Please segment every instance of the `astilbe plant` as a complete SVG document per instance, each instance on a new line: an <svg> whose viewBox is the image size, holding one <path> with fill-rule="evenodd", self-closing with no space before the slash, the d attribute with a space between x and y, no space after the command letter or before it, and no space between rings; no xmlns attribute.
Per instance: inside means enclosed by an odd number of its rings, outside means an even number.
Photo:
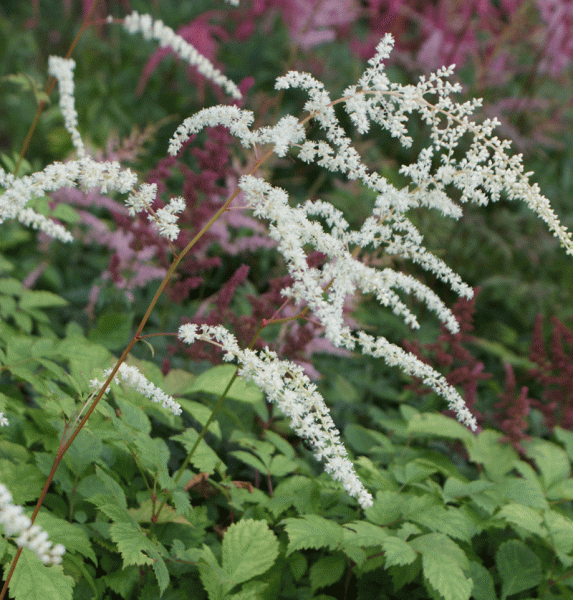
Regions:
<svg viewBox="0 0 573 600"><path fill-rule="evenodd" d="M460 204L471 201L484 205L505 195L511 200L522 200L545 221L569 254L573 254L573 242L536 185L530 185L519 156L508 157L509 144L493 136L494 120L476 124L470 118L480 101L457 103L452 97L461 87L448 81L453 68L444 68L411 86L390 82L383 68L393 46L392 36L385 35L359 81L345 90L342 98L333 101L322 83L309 74L291 71L276 80L276 90L301 88L308 96L303 119L286 114L274 125L252 130L254 114L233 104L207 107L184 120L177 128L167 150L175 158L192 136L208 127L224 127L257 157L240 177L233 191L194 235L179 228L186 209L186 198L178 196L156 204L158 185L148 181L138 184L137 174L113 161L98 162L89 156L79 133L73 94L73 60L51 57L48 70L59 82L61 109L78 158L53 164L24 178L1 172L0 223L12 218L66 243L73 237L65 226L27 206L32 199L67 187L128 195L125 202L130 217L149 221L155 233L164 238L172 258L165 274L133 336L112 368L91 379L92 388L80 415L61 443L30 522L34 522L62 459L114 380L133 387L177 416L182 412L178 402L146 379L137 368L124 364L134 345L147 337L144 330L152 311L177 272L210 229L239 201L268 225L268 233L282 255L290 278L282 293L286 310L263 317L247 347L239 344L235 335L220 324L184 323L177 332L178 339L189 346L201 341L220 349L224 361L237 363L236 376L254 382L289 419L293 430L308 443L325 468L364 509L372 505L372 497L357 476L326 405L315 386L299 365L284 359L267 346L260 349L260 334L267 325L310 318L321 327L324 339L334 347L382 358L389 366L396 366L442 395L459 420L474 430L478 424L457 391L433 368L384 337L367 333L347 319L348 298L360 291L373 297L415 329L419 321L399 294L412 294L430 308L453 335L459 331L458 320L432 289L409 275L391 268L376 269L361 258L373 250L408 259L449 286L462 297L471 298L473 291L442 261L424 247L422 237L406 215L411 208L432 208L453 219L462 216ZM342 213L324 200L295 203L285 190L255 175L272 154L282 157L289 155L359 182L376 194L372 212L359 229L352 230ZM406 124L415 112L429 129L427 146L421 150L416 161L401 168L401 174L411 182L400 189L366 166L336 115L335 106L342 108L359 134L368 132L373 123L408 148L413 143ZM164 23L134 12L123 20L123 29L170 48L233 98L241 99L241 89ZM173 481L177 483L225 398L224 392ZM4 596L22 548L15 555L0 598ZM307 138L307 123L314 122L323 136ZM153 515L154 523L167 502L168 491ZM23 547L32 545L32 535L20 539ZM457 189L455 200L446 192ZM52 552L61 557L60 547ZM320 252L321 261L312 259Z"/></svg>
<svg viewBox="0 0 573 600"><path fill-rule="evenodd" d="M556 318L552 318L553 329L550 346L550 354L546 351L543 339L542 324L542 316L538 315L533 333L529 359L537 366L528 373L535 381L541 384L542 390L540 399L532 402L533 406L541 411L545 419L546 426L551 430L556 426L568 429L573 428L573 332L563 323Z"/></svg>

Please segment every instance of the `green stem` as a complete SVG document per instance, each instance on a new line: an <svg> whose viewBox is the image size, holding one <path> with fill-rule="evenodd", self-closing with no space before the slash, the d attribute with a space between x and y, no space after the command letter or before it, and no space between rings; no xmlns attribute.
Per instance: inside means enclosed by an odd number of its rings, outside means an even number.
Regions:
<svg viewBox="0 0 573 600"><path fill-rule="evenodd" d="M194 453L205 436L209 427L222 407L225 399L228 393L237 377L238 367L227 386L220 396L207 421L200 432L198 437L180 468L174 478L174 483L177 484L187 467L192 458ZM163 500L156 513L154 516L157 519L167 502L168 497L166 496Z"/></svg>

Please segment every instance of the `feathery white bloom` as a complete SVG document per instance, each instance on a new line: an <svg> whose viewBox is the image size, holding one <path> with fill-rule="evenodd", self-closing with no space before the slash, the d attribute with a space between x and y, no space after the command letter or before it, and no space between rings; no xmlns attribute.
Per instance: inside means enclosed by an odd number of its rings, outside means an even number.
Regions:
<svg viewBox="0 0 573 600"><path fill-rule="evenodd" d="M198 326L190 324L181 326L179 330L179 338L189 344L197 340L201 340L219 345L225 353L224 360L229 361L236 360L239 364L238 375L254 383L267 394L268 399L276 404L283 413L290 418L291 426L296 433L310 443L317 458L326 462L325 470L336 480L341 482L344 488L351 496L356 497L360 505L365 509L373 504L372 497L360 481L340 439L340 435L331 417L327 406L314 385L299 366L288 361L280 360L275 353L267 349L258 353L252 350L240 348L235 337L222 326L213 327L205 325Z"/></svg>
<svg viewBox="0 0 573 600"><path fill-rule="evenodd" d="M163 407L167 409L175 415L180 415L182 411L180 404L152 383L134 366L129 366L122 362L114 378L114 383L119 384L121 382L142 394L154 403L161 403ZM91 388L98 388L104 384L97 379L90 380ZM105 380L111 373L113 369L104 370L103 376Z"/></svg>
<svg viewBox="0 0 573 600"><path fill-rule="evenodd" d="M201 74L221 87L234 98L241 99L242 95L236 84L223 75L206 57L201 54L190 44L160 20L154 21L150 15L146 14L140 15L136 10L124 18L124 28L131 34L141 32L145 39L157 39L161 47L170 46L181 59L196 67Z"/></svg>
<svg viewBox="0 0 573 600"><path fill-rule="evenodd" d="M0 523L4 528L4 532L7 537L11 537L18 536L15 543L20 547L25 547L34 552L39 559L45 564L50 565L56 565L61 563L65 548L62 544L57 544L53 545L48 539L48 535L41 527L32 524L31 519L23 514L23 506L13 504L11 495L8 489L4 485L0 483Z"/></svg>
<svg viewBox="0 0 573 600"><path fill-rule="evenodd" d="M227 127L232 134L239 139L245 147L250 147L254 142L254 137L249 128L254 120L254 115L251 111L240 109L236 106L227 106L220 105L212 107L204 108L185 120L177 129L170 141L168 150L170 155L175 156L182 146L192 134L197 133L206 127L210 127L220 125Z"/></svg>
<svg viewBox="0 0 573 600"><path fill-rule="evenodd" d="M153 221L155 226L161 235L171 240L176 239L179 233L179 228L176 224L177 219L176 214L182 212L185 208L185 202L182 197L172 198L166 206L156 211L156 219L151 215L148 216L149 220Z"/></svg>
<svg viewBox="0 0 573 600"><path fill-rule="evenodd" d="M263 127L254 131L249 130L254 120L253 112L233 106L220 105L202 109L184 121L177 129L169 143L169 153L174 157L191 135L200 131L204 128L220 125L227 127L232 134L239 139L244 147L251 147L257 144L274 144L274 151L279 156L285 156L290 147L305 139L305 133L304 128L294 116L285 116L274 127Z"/></svg>
<svg viewBox="0 0 573 600"><path fill-rule="evenodd" d="M9 425L9 421L8 420L2 411L0 411L0 426L7 426Z"/></svg>
<svg viewBox="0 0 573 600"><path fill-rule="evenodd" d="M64 119L65 127L71 135L73 144L76 149L78 157L81 158L85 156L85 148L79 132L77 128L78 122L78 116L75 109L74 98L74 90L73 71L75 67L75 61L72 59L66 59L56 56L50 56L48 59L48 73L58 80L60 99L59 103Z"/></svg>
<svg viewBox="0 0 573 600"><path fill-rule="evenodd" d="M86 156L79 160L62 163L56 162L49 165L42 171L21 178L5 177L4 182L6 189L0 196L0 224L8 219L15 218L25 225L30 226L64 242L69 242L73 239L70 233L61 225L25 206L35 197L39 197L62 188L78 186L85 190L99 188L103 194L112 191L123 193L132 192L126 201L131 216L146 209L153 203L157 189L156 184L142 184L136 191L137 177L130 169L125 169L117 162L97 162ZM175 198L165 207L157 212L156 217L151 217L160 234L171 239L175 239L179 231L175 223L175 215L183 210L185 206L181 198Z"/></svg>

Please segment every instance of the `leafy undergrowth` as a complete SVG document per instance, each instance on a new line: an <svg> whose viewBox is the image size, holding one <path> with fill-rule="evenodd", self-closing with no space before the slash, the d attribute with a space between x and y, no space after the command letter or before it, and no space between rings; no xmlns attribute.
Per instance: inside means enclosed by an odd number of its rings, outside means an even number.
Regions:
<svg viewBox="0 0 573 600"><path fill-rule="evenodd" d="M376 498L373 506L363 512L320 467L301 443L285 436L286 423L276 416L268 428L270 409L257 388L236 382L230 389L226 411L216 418L178 482L174 476L210 414L209 407L230 381L234 366L216 366L198 376L174 369L165 377L154 363L132 359L148 379L176 398L183 408L181 416L168 414L136 392L113 385L113 394L101 402L60 465L36 522L67 549L61 566L47 568L25 549L8 588L14 599L170 599L322 598L475 600L573 597L573 477L573 433L556 427L551 441L533 437L523 442L523 456L501 441L503 433L487 428L475 435L446 415L422 413L407 404L394 411L370 405L367 414L343 427L346 446L359 457L354 462L363 481ZM25 504L38 498L66 425L78 414L74 396L84 394L87 379L113 363L110 350L85 338L79 327L69 324L64 337L49 336L44 309L63 303L56 295L20 289L15 279L0 278L4 319L0 325L1 408L13 415L0 441L0 472L16 503ZM16 546L2 538L0 542L1 561L8 567ZM39 336L27 330L29 325L44 332Z"/></svg>

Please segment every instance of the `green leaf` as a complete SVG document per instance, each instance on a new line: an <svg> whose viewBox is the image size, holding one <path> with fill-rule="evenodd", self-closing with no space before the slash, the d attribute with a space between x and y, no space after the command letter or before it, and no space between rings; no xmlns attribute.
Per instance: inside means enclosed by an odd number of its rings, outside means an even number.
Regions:
<svg viewBox="0 0 573 600"><path fill-rule="evenodd" d="M261 462L261 460L252 454L248 452L239 450L230 452L230 454L239 460L257 470L263 474L267 474L268 470L267 466Z"/></svg>
<svg viewBox="0 0 573 600"><path fill-rule="evenodd" d="M337 582L343 576L346 565L346 560L344 556L339 553L335 553L337 554L321 557L310 567L310 581L313 592L320 588L327 587Z"/></svg>
<svg viewBox="0 0 573 600"><path fill-rule="evenodd" d="M543 576L541 561L538 556L527 547L526 544L518 540L509 540L500 546L496 555L496 563L498 571L502 581L502 600L504 600L507 596L518 593L531 588L541 583Z"/></svg>
<svg viewBox="0 0 573 600"><path fill-rule="evenodd" d="M133 334L132 328L133 316L132 314L107 311L99 317L95 328L89 332L88 338L92 343L100 344L110 350L115 350L122 349L129 341Z"/></svg>
<svg viewBox="0 0 573 600"><path fill-rule="evenodd" d="M196 392L205 392L219 396L223 393L237 369L237 367L232 365L221 365L212 368L198 376L193 382L190 387L186 389L185 393ZM241 402L253 404L262 400L263 396L262 392L255 385L245 381L239 377L236 378L227 394L227 397Z"/></svg>
<svg viewBox="0 0 573 600"><path fill-rule="evenodd" d="M494 481L497 481L512 469L514 465L518 460L518 456L511 446L500 443L501 433L496 431L486 429L475 436L465 444L471 461L483 465L487 475Z"/></svg>
<svg viewBox="0 0 573 600"><path fill-rule="evenodd" d="M245 519L231 525L225 533L222 545L222 566L229 579L228 589L225 591L230 591L234 586L265 573L274 563L278 555L279 544L274 533L270 530L266 521L257 521L250 519Z"/></svg>
<svg viewBox="0 0 573 600"><path fill-rule="evenodd" d="M548 500L573 500L573 479L566 479L566 480L557 482L549 487L546 491L546 495Z"/></svg>
<svg viewBox="0 0 573 600"><path fill-rule="evenodd" d="M63 460L66 465L75 475L80 476L97 460L102 450L102 442L93 433L83 428L80 432L64 456Z"/></svg>
<svg viewBox="0 0 573 600"><path fill-rule="evenodd" d="M62 565L47 567L39 560L34 553L27 549L23 549L9 584L10 595L15 600L72 600L72 595L74 582L72 577L64 575ZM4 576L6 577L10 567L10 561L4 565Z"/></svg>
<svg viewBox="0 0 573 600"><path fill-rule="evenodd" d="M151 431L151 424L149 418L141 406L133 402L133 400L127 400L122 397L122 392L114 393L115 400L121 411L121 421L130 427L145 434L149 434Z"/></svg>
<svg viewBox="0 0 573 600"><path fill-rule="evenodd" d="M383 541L382 546L387 567L396 566L401 566L413 563L417 556L410 543L394 536L390 536Z"/></svg>
<svg viewBox="0 0 573 600"><path fill-rule="evenodd" d="M51 217L70 224L75 224L81 220L79 213L72 207L69 204L59 203L51 213Z"/></svg>
<svg viewBox="0 0 573 600"><path fill-rule="evenodd" d="M462 425L456 420L437 413L420 413L415 415L408 421L407 432L409 435L420 436L443 437L450 439L459 439L466 443L472 443L474 436L469 429Z"/></svg>
<svg viewBox="0 0 573 600"><path fill-rule="evenodd" d="M487 569L480 564L474 561L470 561L469 570L473 583L472 594L473 600L497 600L495 590L493 577Z"/></svg>
<svg viewBox="0 0 573 600"><path fill-rule="evenodd" d="M3 294L16 296L20 296L24 289L23 285L20 281L14 278L8 277L2 277L0 280L0 293Z"/></svg>
<svg viewBox="0 0 573 600"><path fill-rule="evenodd" d="M473 496L474 494L478 494L495 486L495 483L485 480L476 480L469 482L464 482L455 477L449 477L445 482L443 490L445 502L450 502L466 496Z"/></svg>
<svg viewBox="0 0 573 600"><path fill-rule="evenodd" d="M473 585L472 580L465 576L463 570L469 569L469 562L464 552L448 537L439 533L432 533L413 539L409 544L421 553L423 573L432 588L436 590L446 600L469 600Z"/></svg>
<svg viewBox="0 0 573 600"><path fill-rule="evenodd" d="M93 504L102 512L115 523L124 523L138 528L137 522L130 516L125 508L111 501L111 496L108 496L98 493L86 499Z"/></svg>
<svg viewBox="0 0 573 600"><path fill-rule="evenodd" d="M287 556L296 550L309 548L318 549L324 547L334 550L338 549L343 540L344 532L342 526L333 521L328 520L316 515L306 515L301 518L288 518L283 520L289 539L289 544L287 552Z"/></svg>
<svg viewBox="0 0 573 600"><path fill-rule="evenodd" d="M354 521L344 525L343 529L344 535L344 549L351 545L356 546L381 546L384 541L389 535L388 531L383 528L366 521Z"/></svg>
<svg viewBox="0 0 573 600"><path fill-rule="evenodd" d="M133 590L137 587L141 577L139 567L133 565L122 569L121 569L103 577L104 582L115 592L124 598L129 598L131 595Z"/></svg>
<svg viewBox="0 0 573 600"><path fill-rule="evenodd" d="M544 489L547 490L552 484L568 478L571 471L571 464L566 452L557 445L545 440L538 439L534 439L530 441L524 441L524 445L528 456L534 460L541 473L544 484Z"/></svg>
<svg viewBox="0 0 573 600"><path fill-rule="evenodd" d="M564 564L571 565L571 557L569 556L573 550L573 521L564 515L552 510L546 510L544 513L545 524L548 530L549 538L551 544L555 549Z"/></svg>
<svg viewBox="0 0 573 600"><path fill-rule="evenodd" d="M161 592L165 591L169 582L169 575L164 561L159 553L159 549L143 532L139 526L124 522L122 523L114 523L109 530L112 541L116 543L119 551L122 556L124 566L133 565L151 565L155 573Z"/></svg>
<svg viewBox="0 0 573 600"><path fill-rule="evenodd" d="M151 472L154 473L160 470L166 470L170 455L169 449L165 441L161 437L153 438L146 436L141 436L135 439L135 444L138 450L137 458L143 468L147 469Z"/></svg>
<svg viewBox="0 0 573 600"><path fill-rule="evenodd" d="M202 472L205 472L210 474L214 473L217 467L222 461L203 439L199 444L193 455L191 462L194 466ZM181 442L187 451L190 452L199 436L198 432L194 428L189 428L183 433L170 437L170 439Z"/></svg>
<svg viewBox="0 0 573 600"><path fill-rule="evenodd" d="M63 306L68 304L68 301L53 293L48 291L37 291L23 290L19 305L22 310L26 310L34 308L43 308L48 307Z"/></svg>
<svg viewBox="0 0 573 600"><path fill-rule="evenodd" d="M515 502L535 508L543 509L548 507L548 503L538 482L533 480L514 477L506 477L497 484L495 489L504 497Z"/></svg>
<svg viewBox="0 0 573 600"><path fill-rule="evenodd" d="M423 525L432 531L437 531L445 534L449 536L463 541L470 542L476 531L473 523L467 515L459 509L452 507L446 507L435 505L417 513L411 514L406 518L411 521Z"/></svg>
<svg viewBox="0 0 573 600"><path fill-rule="evenodd" d="M127 509L127 501L122 487L114 478L109 475L100 467L97 464L95 468L97 478L103 485L110 495L120 507Z"/></svg>
<svg viewBox="0 0 573 600"><path fill-rule="evenodd" d="M9 490L16 504L24 504L27 502L37 500L43 488L46 478L38 468L32 464L21 464L15 465L12 461L6 460L0 460L0 480Z"/></svg>
<svg viewBox="0 0 573 600"><path fill-rule="evenodd" d="M547 531L542 525L543 519L539 511L523 504L511 503L502 507L495 516L496 519L503 519L508 523L515 525L542 537L547 536Z"/></svg>
<svg viewBox="0 0 573 600"><path fill-rule="evenodd" d="M402 516L402 508L404 500L404 496L397 492L389 491L378 491L376 495L373 505L365 510L365 515L368 520L378 525L387 525L396 521Z"/></svg>
<svg viewBox="0 0 573 600"><path fill-rule="evenodd" d="M213 409L201 403L179 397L177 400L184 410L203 426L207 423L213 411ZM209 426L208 431L221 439L221 432L219 423L216 421L211 422ZM163 388L167 394L167 389Z"/></svg>
<svg viewBox="0 0 573 600"><path fill-rule="evenodd" d="M224 586L228 586L228 582L226 573L221 567L209 546L203 545L201 558L197 565L201 580L210 600L223 600L225 595Z"/></svg>
<svg viewBox="0 0 573 600"><path fill-rule="evenodd" d="M37 516L35 523L42 527L49 535L50 542L63 544L68 552L77 552L83 556L89 558L97 565L97 560L96 555L89 540L87 533L80 525L66 521L42 510Z"/></svg>

